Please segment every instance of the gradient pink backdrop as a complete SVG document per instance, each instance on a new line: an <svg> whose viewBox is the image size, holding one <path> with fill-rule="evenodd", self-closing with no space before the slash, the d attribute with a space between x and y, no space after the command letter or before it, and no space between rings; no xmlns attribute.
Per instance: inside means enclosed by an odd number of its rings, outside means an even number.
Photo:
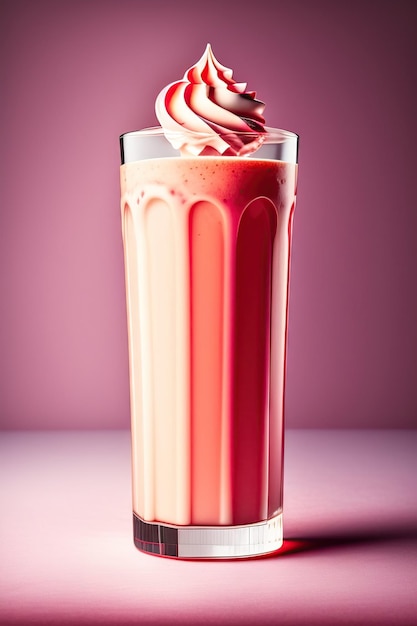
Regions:
<svg viewBox="0 0 417 626"><path fill-rule="evenodd" d="M154 124L153 102L158 91L198 59L209 41L217 57L266 102L267 124L296 131L301 135L299 200L295 220L291 289L286 423L290 427L415 427L417 412L417 308L416 285L417 250L416 163L416 47L417 3L410 1L258 0L253 5L238 1L153 0L51 1L2 0L1 7L1 107L0 304L0 417L3 428L117 428L129 426L128 372L122 248L119 208L119 133Z"/></svg>

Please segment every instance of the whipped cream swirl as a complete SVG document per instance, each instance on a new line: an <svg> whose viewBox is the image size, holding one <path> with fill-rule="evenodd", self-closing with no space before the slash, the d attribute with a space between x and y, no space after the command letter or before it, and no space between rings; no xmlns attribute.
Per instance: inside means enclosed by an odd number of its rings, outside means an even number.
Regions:
<svg viewBox="0 0 417 626"><path fill-rule="evenodd" d="M256 99L256 92L246 92L247 83L236 83L232 77L233 71L218 62L209 44L200 60L186 72L182 80L172 83L163 89L157 97L155 107L158 120L167 138L175 148L180 150L183 155L244 155L255 151L262 143L265 131L263 113L265 104Z"/></svg>

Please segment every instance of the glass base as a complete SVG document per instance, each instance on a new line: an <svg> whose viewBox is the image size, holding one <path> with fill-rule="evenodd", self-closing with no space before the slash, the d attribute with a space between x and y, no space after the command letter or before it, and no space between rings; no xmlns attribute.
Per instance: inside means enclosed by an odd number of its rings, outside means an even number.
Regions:
<svg viewBox="0 0 417 626"><path fill-rule="evenodd" d="M267 554L278 550L283 543L282 512L268 520L252 524L235 526L178 526L153 522L146 522L134 513L133 517L135 546L141 551L163 556L182 559L226 559L252 557Z"/></svg>

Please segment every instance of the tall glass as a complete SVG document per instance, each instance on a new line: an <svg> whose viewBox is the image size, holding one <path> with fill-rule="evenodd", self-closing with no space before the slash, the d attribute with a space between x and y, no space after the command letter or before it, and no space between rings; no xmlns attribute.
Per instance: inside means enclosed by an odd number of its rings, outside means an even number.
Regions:
<svg viewBox="0 0 417 626"><path fill-rule="evenodd" d="M282 513L284 400L290 252L293 214L296 196L298 135L273 128L259 138L260 148L249 156L181 156L166 139L159 127L121 135L121 206L126 278L131 408L134 542L141 551L179 558L228 558L254 556L277 550L283 544Z"/></svg>

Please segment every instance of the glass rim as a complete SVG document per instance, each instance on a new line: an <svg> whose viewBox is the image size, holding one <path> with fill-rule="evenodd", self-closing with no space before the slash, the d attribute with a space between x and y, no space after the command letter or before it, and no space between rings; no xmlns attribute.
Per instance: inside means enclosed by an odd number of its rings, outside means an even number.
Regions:
<svg viewBox="0 0 417 626"><path fill-rule="evenodd" d="M279 128L269 127L264 127L265 131L248 130L250 131L235 131L231 130L220 133L216 133L219 137L236 136L263 136L263 143L281 143L287 140L299 140L299 135L291 131ZM142 136L147 137L158 136L166 136L166 132L171 136L179 136L189 135L198 138L212 137L213 133L207 133L189 130L184 128L179 131L166 131L160 126L153 126L137 130L125 132L120 135L120 140L129 137L137 137Z"/></svg>

